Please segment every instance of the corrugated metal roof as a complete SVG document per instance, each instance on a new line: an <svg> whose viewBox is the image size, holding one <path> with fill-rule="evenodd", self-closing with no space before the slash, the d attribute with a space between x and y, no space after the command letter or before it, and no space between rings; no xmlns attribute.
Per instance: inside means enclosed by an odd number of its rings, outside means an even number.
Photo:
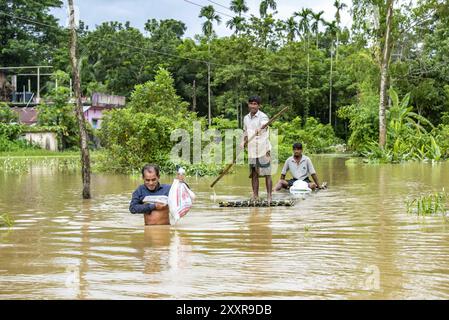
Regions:
<svg viewBox="0 0 449 320"><path fill-rule="evenodd" d="M19 114L19 122L25 124L29 124L27 125L33 124L37 122L37 116L38 112L36 108L32 107L12 107L11 109Z"/></svg>

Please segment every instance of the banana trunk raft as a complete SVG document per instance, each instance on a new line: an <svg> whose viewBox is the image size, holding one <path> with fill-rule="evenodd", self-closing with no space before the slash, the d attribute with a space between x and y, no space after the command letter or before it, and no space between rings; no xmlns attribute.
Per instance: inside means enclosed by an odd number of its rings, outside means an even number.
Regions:
<svg viewBox="0 0 449 320"><path fill-rule="evenodd" d="M239 200L241 201L235 200L237 201L220 201L219 203L219 207L269 207L267 206L274 207L283 206L290 207L295 205L296 201L294 200L272 200L270 204L271 205L269 205L267 200L259 200L255 201L247 200Z"/></svg>

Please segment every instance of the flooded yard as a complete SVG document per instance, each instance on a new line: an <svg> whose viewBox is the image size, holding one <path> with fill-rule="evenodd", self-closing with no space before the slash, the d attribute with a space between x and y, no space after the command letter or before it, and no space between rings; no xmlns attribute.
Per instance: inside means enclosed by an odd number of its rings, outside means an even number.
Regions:
<svg viewBox="0 0 449 320"><path fill-rule="evenodd" d="M440 215L421 217L406 212L405 200L430 192L449 188L449 164L412 163L397 165L370 165L347 162L348 158L335 156L311 156L321 181L327 181L329 188L299 200L294 207L250 208L219 208L217 199L248 199L251 191L247 167L238 167L236 173L225 177L215 188L216 198L209 186L215 177L200 178L190 177L186 179L197 196L194 208L175 226L143 226L143 215L131 215L128 210L131 193L141 182L140 177L98 174L92 176L92 200L81 200L81 176L74 170L56 170L35 163L27 174L0 171L0 214L7 213L15 220L13 228L0 227L0 298L5 299L246 299L254 298L301 299L449 299L449 223ZM171 183L173 176L162 176L161 183ZM277 193L274 198L288 198L288 193ZM265 192L265 182L261 178L260 189Z"/></svg>

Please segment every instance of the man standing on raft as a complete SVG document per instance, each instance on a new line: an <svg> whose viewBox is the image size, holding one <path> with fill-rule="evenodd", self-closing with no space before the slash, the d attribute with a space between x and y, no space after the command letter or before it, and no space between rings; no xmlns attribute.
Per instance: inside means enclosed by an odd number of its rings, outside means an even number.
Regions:
<svg viewBox="0 0 449 320"><path fill-rule="evenodd" d="M259 177L265 176L268 203L270 203L272 199L271 159L270 153L271 149L271 145L269 139L269 134L268 127L261 130L262 126L268 123L269 119L266 114L259 110L261 103L261 98L258 96L251 96L248 101L249 114L244 117L244 140L239 147L243 148L248 139L255 135L257 136L248 143L248 158L250 170L250 175L253 193L252 200L258 200L259 194Z"/></svg>

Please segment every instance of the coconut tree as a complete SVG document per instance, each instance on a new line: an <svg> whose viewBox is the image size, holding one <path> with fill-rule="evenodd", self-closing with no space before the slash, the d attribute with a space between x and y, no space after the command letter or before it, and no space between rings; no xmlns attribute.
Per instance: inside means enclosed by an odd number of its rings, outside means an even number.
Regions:
<svg viewBox="0 0 449 320"><path fill-rule="evenodd" d="M214 7L211 5L207 5L209 6L202 7L199 16L201 18L206 18L206 20L203 24L202 29L205 36L207 40L208 46L208 55L210 59L210 41L214 32L213 29L213 22L216 22L218 25L221 21L221 17L216 13ZM208 121L209 127L211 124L211 98L210 79L211 73L210 66L210 62L209 60L207 64L208 70Z"/></svg>

